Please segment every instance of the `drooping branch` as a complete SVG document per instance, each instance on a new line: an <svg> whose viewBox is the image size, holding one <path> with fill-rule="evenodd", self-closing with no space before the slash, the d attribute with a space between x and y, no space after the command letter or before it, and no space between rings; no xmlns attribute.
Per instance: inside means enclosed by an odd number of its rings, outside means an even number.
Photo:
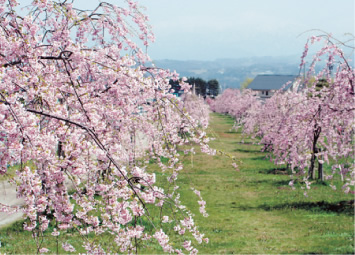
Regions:
<svg viewBox="0 0 355 255"><path fill-rule="evenodd" d="M64 118L50 114L35 110L30 109L26 109L26 111L37 114L54 119L68 123L78 127L84 130L90 134L94 141L100 148L102 150L106 153L106 156L109 160L116 168L120 173L122 177L126 180L132 190L135 194L135 195L138 199L149 215L149 211L146 206L144 202L136 191L134 183L133 184L134 179L130 178L127 177L122 171L119 165L113 158L105 147L101 142L100 140L94 131L86 126L74 121Z"/></svg>
<svg viewBox="0 0 355 255"><path fill-rule="evenodd" d="M72 54L72 52L68 51L63 51L58 55L60 56L39 56L38 59L45 60L68 60ZM19 60L18 60L3 64L2 67L6 68L12 66L20 65L26 63L21 59Z"/></svg>

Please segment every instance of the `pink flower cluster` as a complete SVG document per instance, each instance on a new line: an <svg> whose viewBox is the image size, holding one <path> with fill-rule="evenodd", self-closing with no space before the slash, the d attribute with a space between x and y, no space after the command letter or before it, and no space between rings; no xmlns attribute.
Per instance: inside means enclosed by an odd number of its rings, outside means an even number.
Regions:
<svg viewBox="0 0 355 255"><path fill-rule="evenodd" d="M226 89L223 93L216 98L216 99L209 102L211 110L218 113L227 114L235 118L236 122L236 128L250 115L259 110L261 106L260 100L256 97L254 92L248 89L241 91L237 89Z"/></svg>
<svg viewBox="0 0 355 255"><path fill-rule="evenodd" d="M182 102L170 93L169 79L178 79L178 73L144 65L150 58L138 45L146 46L155 39L146 18L134 1L125 1L126 6L120 7L101 1L94 10L79 10L75 1L68 2L48 0L44 1L32 1L30 14L22 17L17 12L18 7L16 1L0 1L0 173L6 173L8 166L16 164L20 166L16 179L18 195L26 200L23 209L26 218L25 229L32 231L47 231L53 217L57 227L51 235L63 237L68 229L76 229L81 235L110 233L116 236L109 251L132 252L136 250L137 244L155 237L166 251L173 251L163 230L157 231L147 205L157 206L162 210L170 210L162 205L169 203L171 210L182 208L179 191L168 186L175 185L182 167L179 150L192 141L201 145L202 151L213 152L208 146L209 139L204 131L208 124L208 110L202 101L187 95ZM107 247L100 245L100 237L82 244L89 251L103 252ZM165 181L164 188L157 185L156 176L150 168L152 163L157 163ZM180 219L192 216L186 208L183 214L170 223L180 225ZM141 223L141 217L152 224L153 230L148 232ZM63 242L63 249L70 252L75 251L75 247ZM182 81L182 87L188 92L190 86ZM195 239L200 240L200 234L194 230ZM11 209L3 206L3 211ZM183 247L183 242L175 246Z"/></svg>
<svg viewBox="0 0 355 255"><path fill-rule="evenodd" d="M353 139L355 119L354 96L355 72L349 61L331 36L327 35L324 39L325 43L313 58L305 79L301 77L292 85L291 89L285 92L280 90L263 104L257 103L255 98L250 97L250 91L245 95L238 91L228 89L211 104L211 109L217 112L229 114L235 118L237 124L242 124L245 133L258 138L259 143L263 145L265 150L271 153L270 158L277 164L285 164L291 168L293 179L298 179L305 184L305 190L309 189L311 184L310 179L332 180L337 173L345 184L341 187L346 193L354 192L355 176ZM307 42L303 56L301 65L303 68L308 52L309 42ZM310 41L312 45L322 41L322 37L312 37ZM322 169L325 163L332 165L332 172L326 172ZM316 66L323 65L323 69L319 73L315 72ZM332 189L336 189L336 185L330 184ZM293 185L295 181L291 181L289 185Z"/></svg>
<svg viewBox="0 0 355 255"><path fill-rule="evenodd" d="M205 217L208 217L209 216L205 209L206 201L204 201L201 195L200 191L197 190L193 188L191 188L195 194L199 197L200 201L199 199L198 203L200 206L199 210L201 214Z"/></svg>

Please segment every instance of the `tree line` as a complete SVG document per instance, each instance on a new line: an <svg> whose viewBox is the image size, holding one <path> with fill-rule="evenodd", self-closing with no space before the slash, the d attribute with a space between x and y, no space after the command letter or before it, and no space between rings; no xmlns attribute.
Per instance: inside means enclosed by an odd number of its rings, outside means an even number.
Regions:
<svg viewBox="0 0 355 255"><path fill-rule="evenodd" d="M270 152L270 158L274 163L287 166L291 171L291 177L290 186L294 186L296 182L304 183L305 192L315 180L322 182L329 181L329 186L333 189L341 189L346 193L353 192L355 180L354 149L354 90L355 76L354 70L345 57L343 51L334 43L335 39L328 35L324 37L325 44L313 59L306 76L293 83L291 89L285 92L280 90L262 104L253 93L253 91L246 89L244 91L228 89L215 100L209 101L212 111L232 115L236 120L237 127L243 126L243 133L259 139L255 141L264 146L264 150ZM301 67L305 64L304 58L308 55L308 46L321 41L322 37L312 37L305 47ZM342 187L337 187L332 181L338 177L343 183ZM325 66L320 72L316 73L316 64ZM332 169L325 171L323 166L326 162Z"/></svg>
<svg viewBox="0 0 355 255"><path fill-rule="evenodd" d="M215 98L220 92L221 91L219 82L215 79L213 79L206 81L204 79L197 77L191 77L186 80L186 83L190 84L192 86L192 90L195 94L204 98L209 97ZM169 84L170 83L171 87L174 91L174 93L178 93L181 89L180 81L176 80L170 80Z"/></svg>

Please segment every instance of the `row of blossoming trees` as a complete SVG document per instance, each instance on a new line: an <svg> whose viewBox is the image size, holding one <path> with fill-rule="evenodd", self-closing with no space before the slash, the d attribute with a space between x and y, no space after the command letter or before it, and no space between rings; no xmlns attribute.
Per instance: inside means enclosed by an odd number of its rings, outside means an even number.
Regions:
<svg viewBox="0 0 355 255"><path fill-rule="evenodd" d="M301 78L293 84L292 89L286 92L279 91L263 104L258 99L249 89L243 91L228 89L214 101L210 102L211 109L216 112L228 114L236 118L236 123L243 126L243 131L247 134L260 139L259 143L264 145L265 150L271 152L271 159L278 164L287 164L292 170L292 180L289 184L293 186L296 179L305 183L308 189L313 179L332 180L337 174L343 182L342 189L346 192L353 190L355 176L354 165L354 115L355 111L354 96L355 73L353 68L345 57L343 52L333 41L329 35L324 37L312 37L309 42L311 45L322 41L326 42L314 57L306 78ZM302 57L301 69L305 63L304 59L308 55L308 42ZM323 169L323 163L331 164L331 171L325 173ZM316 73L315 69L317 64L325 65L323 69ZM330 184L331 188L336 189L335 185Z"/></svg>
<svg viewBox="0 0 355 255"><path fill-rule="evenodd" d="M122 8L102 1L92 10L79 10L73 1L34 1L27 7L28 15L20 15L17 0L0 0L0 172L6 175L9 165L19 164L17 176L13 181L17 186L17 195L24 198L25 204L17 208L1 205L2 211L22 211L26 217L25 230L32 231L37 243L37 252L48 252L43 237L51 224L57 226L51 234L63 236L67 230L75 230L81 235L85 249L90 253L117 252L136 252L138 246L144 242L158 242L165 252L197 252L194 244L208 241L195 225L191 212L181 204L177 179L182 167L178 148L191 142L199 144L204 152L212 152L207 145L208 139L204 131L209 122L205 110L192 114L192 109L200 105L191 95L182 102L170 93L169 79L179 79L176 73L144 65L150 58L138 45L147 46L154 38L147 23L147 17L141 13L136 3L128 0ZM108 233L114 241L107 247L101 245L100 238L88 238L92 233L99 235ZM158 164L164 177L158 186L155 173L150 170L149 160ZM185 235L173 246L165 230L171 228L172 223L177 235ZM207 216L200 193L195 189L201 212ZM65 251L76 251L72 244L63 241L62 246ZM190 87L182 81L181 86L187 93ZM145 229L146 224L153 226ZM160 210L151 210L155 206ZM151 213L159 211L157 215Z"/></svg>

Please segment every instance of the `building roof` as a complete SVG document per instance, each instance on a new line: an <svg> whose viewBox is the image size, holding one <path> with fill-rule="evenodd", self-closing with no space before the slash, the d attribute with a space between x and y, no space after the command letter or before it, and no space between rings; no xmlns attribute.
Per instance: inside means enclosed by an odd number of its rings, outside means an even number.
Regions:
<svg viewBox="0 0 355 255"><path fill-rule="evenodd" d="M294 81L298 76L296 75L257 75L253 81L249 84L248 89L257 90L278 90L282 88L287 82L292 82L283 89L285 90L289 89Z"/></svg>

